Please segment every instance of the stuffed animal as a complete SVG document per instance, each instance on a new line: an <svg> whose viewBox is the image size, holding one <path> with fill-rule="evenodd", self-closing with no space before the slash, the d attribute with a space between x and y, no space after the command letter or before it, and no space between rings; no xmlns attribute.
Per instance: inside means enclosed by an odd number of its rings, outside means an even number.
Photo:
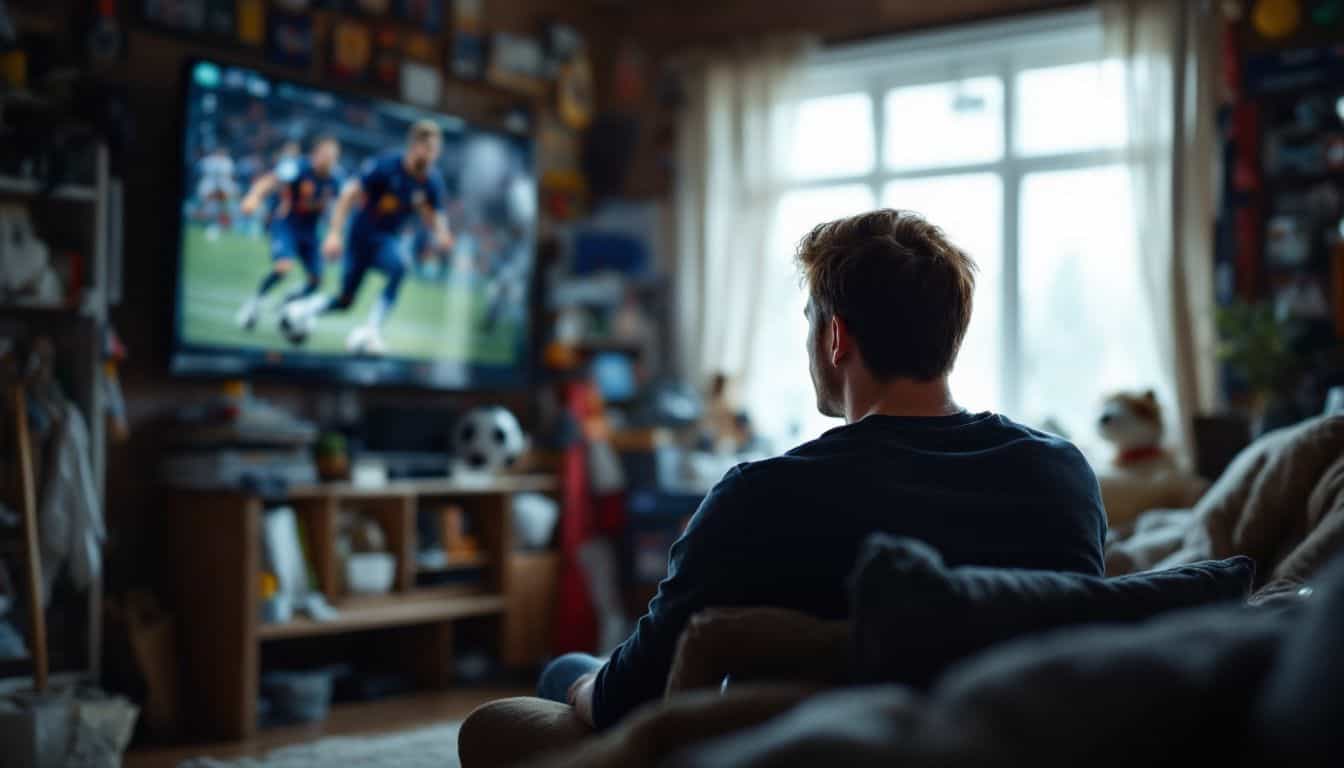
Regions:
<svg viewBox="0 0 1344 768"><path fill-rule="evenodd" d="M1160 508L1186 508L1192 506L1207 488L1207 481L1182 469L1171 452L1163 445L1164 427L1161 407L1154 392L1150 390L1139 393L1117 393L1105 399L1098 422L1099 434L1116 449L1110 466L1100 467L1097 473L1110 528L1124 530L1145 511Z"/></svg>

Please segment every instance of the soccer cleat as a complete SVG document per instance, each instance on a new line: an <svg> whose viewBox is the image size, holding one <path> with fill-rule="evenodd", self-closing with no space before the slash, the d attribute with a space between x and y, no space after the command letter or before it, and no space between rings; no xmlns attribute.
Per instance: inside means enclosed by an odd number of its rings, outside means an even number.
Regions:
<svg viewBox="0 0 1344 768"><path fill-rule="evenodd" d="M260 300L255 297L251 298L241 307L236 316L236 323L244 330L251 331L255 328L260 310Z"/></svg>
<svg viewBox="0 0 1344 768"><path fill-rule="evenodd" d="M361 325L350 332L347 338L346 345L347 351L353 354L382 355L386 350L386 345L378 328L370 325Z"/></svg>

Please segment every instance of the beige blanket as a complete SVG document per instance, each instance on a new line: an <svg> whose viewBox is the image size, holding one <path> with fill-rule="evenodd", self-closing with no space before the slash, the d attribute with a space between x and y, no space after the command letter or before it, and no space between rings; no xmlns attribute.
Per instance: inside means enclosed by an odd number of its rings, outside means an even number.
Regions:
<svg viewBox="0 0 1344 768"><path fill-rule="evenodd" d="M1271 582L1301 582L1344 547L1344 414L1317 418L1267 434L1241 452L1207 494L1191 510L1155 510L1140 517L1131 532L1107 542L1107 575L1121 574L1240 554L1252 557L1257 565L1257 587Z"/></svg>

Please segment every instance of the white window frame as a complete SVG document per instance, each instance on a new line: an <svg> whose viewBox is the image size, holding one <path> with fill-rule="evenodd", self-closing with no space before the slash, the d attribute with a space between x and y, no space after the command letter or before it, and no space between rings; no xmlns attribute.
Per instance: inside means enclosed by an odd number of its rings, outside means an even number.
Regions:
<svg viewBox="0 0 1344 768"><path fill-rule="evenodd" d="M827 48L810 59L800 97L804 99L863 92L872 100L875 164L870 173L793 180L780 191L789 191L859 184L869 187L875 201L881 201L884 186L891 181L934 178L976 173L994 173L1002 183L1002 295L1000 299L1000 400L1003 412L1020 413L1023 403L1019 230L1021 185L1026 175L1046 171L1079 170L1123 163L1127 152L1122 147L1042 155L1020 155L1015 145L1016 74L1024 70L1096 61L1103 57L1100 14L1095 8L1044 14L1006 22L995 22L883 41ZM894 88L941 83L986 75L999 77L1003 87L1002 120L1004 154L998 161L947 165L907 170L892 170L886 167L885 95Z"/></svg>

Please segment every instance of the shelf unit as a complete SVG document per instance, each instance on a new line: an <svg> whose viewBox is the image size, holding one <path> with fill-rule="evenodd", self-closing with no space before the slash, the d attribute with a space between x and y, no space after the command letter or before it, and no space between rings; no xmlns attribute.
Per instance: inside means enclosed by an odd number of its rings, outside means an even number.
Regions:
<svg viewBox="0 0 1344 768"><path fill-rule="evenodd" d="M185 707L195 734L220 738L246 738L255 732L262 645L372 631L385 633L389 659L399 660L419 687L440 688L451 684L453 623L467 618L494 617L498 622L499 658L507 667L539 663L545 648L538 640L538 628L547 626L555 559L551 554L513 551L510 509L515 492L556 493L558 481L548 476L521 476L482 480L400 481L373 488L339 484L296 487L277 500L233 492L175 491L168 507ZM315 584L340 615L332 621L317 621L303 616L271 625L260 620L259 576L262 568L261 533L264 510L280 506L292 507L300 523L305 551ZM449 569L473 568L481 576L476 582L438 586L418 586L416 575L440 570L416 567L416 516L422 505L455 504L472 516L482 552L470 562L451 561ZM377 596L344 594L336 545L338 517L344 507L354 507L377 520L398 563L392 593Z"/></svg>
<svg viewBox="0 0 1344 768"><path fill-rule="evenodd" d="M71 387L67 394L78 406L86 421L89 431L92 472L99 501L105 501L106 434L102 375L104 338L114 277L112 265L114 245L111 241L112 190L116 182L111 176L107 146L99 145L93 152L92 177L88 183L62 184L48 191L38 180L0 175L0 202L18 202L27 206L34 217L38 235L61 248L73 247L87 257L82 295L69 304L53 305L24 301L0 300L0 332L39 333L50 335L58 344L58 357L70 371ZM99 573L85 592L83 662L68 667L53 648L53 684L93 683L99 679L102 644L102 581ZM31 684L31 672L9 665L0 672L0 689ZM51 636L48 643L66 645L66 638Z"/></svg>

